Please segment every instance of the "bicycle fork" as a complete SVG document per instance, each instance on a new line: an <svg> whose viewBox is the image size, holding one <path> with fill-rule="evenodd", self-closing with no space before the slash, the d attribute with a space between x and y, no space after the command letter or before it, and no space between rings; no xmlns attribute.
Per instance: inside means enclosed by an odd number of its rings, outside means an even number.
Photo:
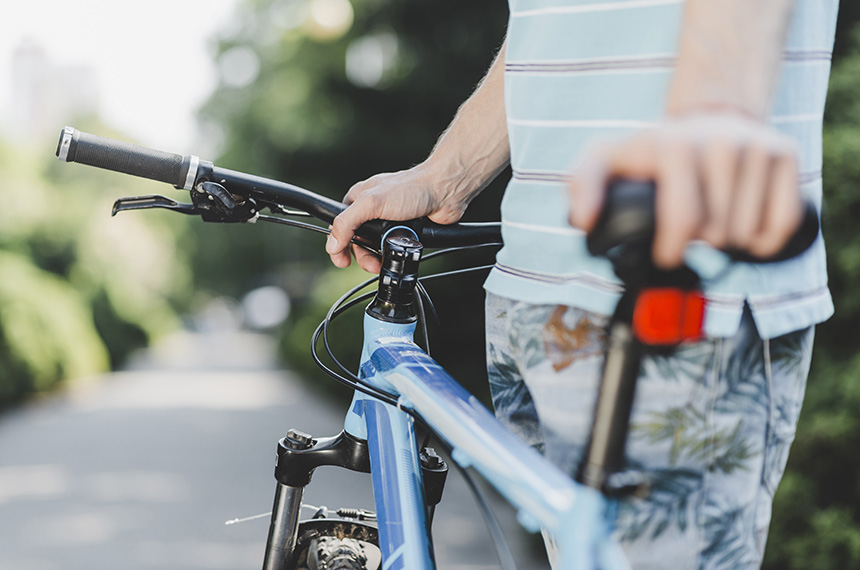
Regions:
<svg viewBox="0 0 860 570"><path fill-rule="evenodd" d="M400 526L400 513L391 507L413 500L427 509L419 526L425 531L413 529L409 542L430 541L427 531L435 505L439 503L448 469L444 461L429 447L415 455L415 465L391 467L392 459L405 455L396 451L401 447L418 450L412 422L402 411L388 407L372 398L357 394L350 409L345 428L338 436L317 440L293 429L279 442L275 474L277 485L264 561L263 570L291 570L301 563L306 535L346 537L379 544L383 555L391 559L399 558L403 552L387 552L385 548L403 541L389 535L399 535ZM391 482L401 476L416 479L403 482L404 496L377 500L377 509L380 513L379 530L359 521L320 519L300 522L303 494L315 469L325 464L370 474L373 463L375 490L396 488ZM416 317L412 301L421 249L413 231L404 228L389 231L383 239L383 266L378 293L366 311L377 329L401 332L403 327L413 330ZM352 565L324 564L325 568L364 568L363 563ZM423 485L423 497L412 497L410 491ZM429 547L423 556L432 558ZM372 436L372 450L368 443L368 436ZM428 559L422 567L433 565Z"/></svg>
<svg viewBox="0 0 860 570"><path fill-rule="evenodd" d="M292 487L278 483L276 490L272 515L267 542L266 552L263 565L263 570L278 570L286 568L289 561L295 549L298 538L299 521L304 487Z"/></svg>
<svg viewBox="0 0 860 570"><path fill-rule="evenodd" d="M333 466L366 473L371 471L370 451L366 440L357 438L345 430L335 437L318 439L291 429L287 436L279 441L275 474L277 481L276 490L263 566L263 570L292 570L299 563L300 543L307 542L308 537L338 536L370 543L378 543L377 527L365 524L376 520L373 513L355 509L339 509L340 520L318 513L319 517L300 522L303 495L314 470L321 466ZM440 502L448 470L447 464L430 448L424 448L419 457L419 467L424 490L424 503L427 509L426 518L429 527L435 506ZM377 466L380 476L386 472Z"/></svg>
<svg viewBox="0 0 860 570"><path fill-rule="evenodd" d="M296 548L299 538L301 506L305 488L310 482L313 471L318 467L326 465L340 467L360 472L370 472L366 441L360 440L343 431L337 436L318 440L296 430L290 430L286 437L279 441L275 473L277 484L264 561L262 570L287 570L295 561Z"/></svg>

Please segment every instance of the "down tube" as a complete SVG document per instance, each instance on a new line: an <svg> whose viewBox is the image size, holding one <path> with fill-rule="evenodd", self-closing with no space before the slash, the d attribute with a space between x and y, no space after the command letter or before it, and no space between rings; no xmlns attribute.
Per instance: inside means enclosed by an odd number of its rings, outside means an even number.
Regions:
<svg viewBox="0 0 860 570"><path fill-rule="evenodd" d="M402 406L417 410L436 432L453 447L452 458L463 466L473 466L519 509L525 525L565 533L575 502L579 511L590 490L577 485L565 474L499 424L491 412L463 388L420 348L406 340L389 338L379 339L362 371L366 375L380 377L400 394Z"/></svg>
<svg viewBox="0 0 860 570"><path fill-rule="evenodd" d="M382 570L429 570L435 567L432 561L426 522L426 513L414 425L414 421L406 412L372 399L360 398L367 429L374 494L377 512L380 546L383 556Z"/></svg>
<svg viewBox="0 0 860 570"><path fill-rule="evenodd" d="M560 549L560 567L568 570L629 569L619 545L610 538L614 504L596 490L580 485L501 425L489 410L454 380L444 369L411 341L414 326L374 323L367 319L365 325L365 341L360 374L384 390L400 394L399 407L416 410L425 422L452 447L452 459L464 467L474 466L519 511L521 524L532 530L544 529L552 533ZM408 570L424 567L407 565ZM369 432L376 429L368 422Z"/></svg>

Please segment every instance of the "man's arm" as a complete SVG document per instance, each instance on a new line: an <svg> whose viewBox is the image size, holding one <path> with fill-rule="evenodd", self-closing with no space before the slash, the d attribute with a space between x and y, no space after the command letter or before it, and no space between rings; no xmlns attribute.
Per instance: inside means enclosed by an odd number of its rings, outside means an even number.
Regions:
<svg viewBox="0 0 860 570"><path fill-rule="evenodd" d="M678 63L669 94L667 108L669 115L681 115L717 107L740 112L759 119L765 119L776 83L788 25L794 0L688 0L681 32Z"/></svg>
<svg viewBox="0 0 860 570"><path fill-rule="evenodd" d="M353 185L343 201L350 206L334 220L326 249L337 267L347 267L350 262L350 241L356 229L363 223L372 219L405 220L428 216L434 222L447 224L459 221L469 204L510 161L504 101L504 74L505 48L504 44L494 62L474 93L461 107L427 159L413 168L400 172L380 174ZM353 248L358 262L366 271L379 272L379 261L371 254L359 248Z"/></svg>
<svg viewBox="0 0 860 570"><path fill-rule="evenodd" d="M615 143L600 145L586 153L573 177L571 223L588 231L596 221L607 181L614 177L650 179L658 183L656 232L653 257L659 265L670 267L680 264L686 243L701 238L718 247L733 246L762 256L776 252L798 226L802 210L798 188L797 161L794 143L764 123L774 91L793 0L687 0L681 34L677 66L668 95L666 121L656 128Z"/></svg>

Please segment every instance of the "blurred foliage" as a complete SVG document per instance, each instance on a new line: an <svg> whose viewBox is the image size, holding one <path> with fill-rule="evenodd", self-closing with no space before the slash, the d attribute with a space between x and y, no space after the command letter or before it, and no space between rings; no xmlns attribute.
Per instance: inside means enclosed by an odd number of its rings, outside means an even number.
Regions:
<svg viewBox="0 0 860 570"><path fill-rule="evenodd" d="M0 401L1 406L29 393L50 388L62 381L90 375L120 364L133 349L144 346L150 338L180 324L174 306L189 295L190 276L182 254L174 251L177 236L182 233L182 224L156 216L126 217L121 224L110 216L111 202L121 195L146 193L136 180L77 165L65 165L53 158L54 149L51 143L29 145L0 143L0 171L4 175L0 193L4 207L0 211ZM102 125L91 125L92 130L111 135Z"/></svg>
<svg viewBox="0 0 860 570"><path fill-rule="evenodd" d="M860 217L860 54L860 28L855 23L853 35L843 23L838 45L843 53L833 67L825 119L824 140L824 211L822 225L827 244L830 285L836 308L836 315L818 328L806 399L786 475L776 496L771 533L764 567L769 570L860 568L860 456L856 451L860 446L860 356L856 333L860 317L860 299L855 292L860 279L860 235L857 231L857 221ZM852 10L856 21L860 6L843 2L843 11Z"/></svg>
<svg viewBox="0 0 860 570"><path fill-rule="evenodd" d="M325 376L317 367L309 355L312 337L334 301L356 286L367 280L370 276L354 264L345 270L327 272L324 279L319 279L299 311L295 311L281 342L281 353L286 362L292 367L302 373L302 377L314 379L313 385L318 392L342 399L352 398L350 389ZM349 369L353 371L357 370L362 348L358 332L363 328L363 313L359 310L352 310L333 320L328 335L333 339L349 339L354 342L337 342L333 348L338 360ZM318 345L319 352L324 354L323 341L319 340ZM324 361L331 367L333 363L326 357ZM368 288L361 292L372 290Z"/></svg>
<svg viewBox="0 0 860 570"><path fill-rule="evenodd" d="M0 363L0 403L28 391L49 389L61 378L78 377L103 370L107 366L108 357L92 323L92 317L86 305L76 292L58 277L35 267L27 258L19 255L0 252L0 328Z"/></svg>
<svg viewBox="0 0 860 570"><path fill-rule="evenodd" d="M852 50L853 38L853 30L860 20L860 3L849 0L840 0L839 5L838 17L834 50L834 57L838 59L847 54Z"/></svg>

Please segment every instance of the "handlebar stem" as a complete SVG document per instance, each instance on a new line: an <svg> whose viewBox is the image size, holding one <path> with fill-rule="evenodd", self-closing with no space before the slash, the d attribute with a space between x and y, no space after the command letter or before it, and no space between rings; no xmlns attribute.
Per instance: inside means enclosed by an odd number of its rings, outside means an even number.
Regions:
<svg viewBox="0 0 860 570"><path fill-rule="evenodd" d="M367 314L374 318L389 322L409 323L417 320L417 314L413 301L418 275L418 269L423 248L414 231L407 227L397 227L387 232L383 239L382 263L377 294L366 310Z"/></svg>

